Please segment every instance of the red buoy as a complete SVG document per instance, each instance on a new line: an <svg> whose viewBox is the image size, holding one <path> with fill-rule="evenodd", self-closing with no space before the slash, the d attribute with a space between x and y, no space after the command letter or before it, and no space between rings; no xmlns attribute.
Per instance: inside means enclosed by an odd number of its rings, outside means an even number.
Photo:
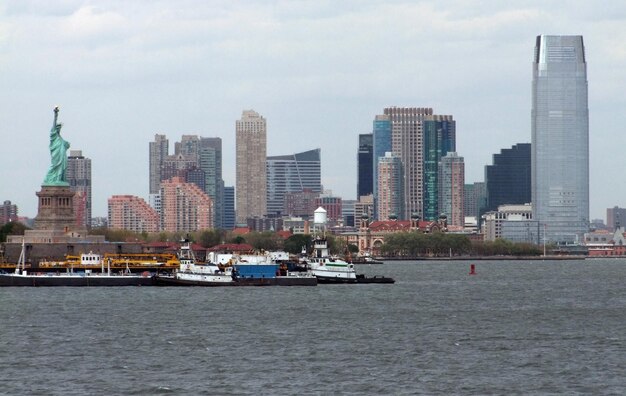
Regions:
<svg viewBox="0 0 626 396"><path fill-rule="evenodd" d="M476 275L475 266L475 264L471 264L470 269L469 275Z"/></svg>

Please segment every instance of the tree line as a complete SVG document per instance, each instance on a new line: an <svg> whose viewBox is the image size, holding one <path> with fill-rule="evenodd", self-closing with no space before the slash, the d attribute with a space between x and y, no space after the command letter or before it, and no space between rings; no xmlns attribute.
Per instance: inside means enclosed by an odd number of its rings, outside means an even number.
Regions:
<svg viewBox="0 0 626 396"><path fill-rule="evenodd" d="M229 231L221 230L206 230L191 232L180 232L138 233L126 230L103 228L91 229L90 234L103 235L107 241L136 242L178 242L183 239L188 239L206 248L210 248L220 244L249 244L257 251L278 251L282 250L292 254L299 254L303 248L310 249L312 236L307 234L296 234L284 239L277 233L269 231L263 232L251 232L244 234L235 234ZM333 254L341 254L347 249L346 244L343 238L328 235L329 248Z"/></svg>
<svg viewBox="0 0 626 396"><path fill-rule="evenodd" d="M538 256L542 254L542 250L539 246L527 243L517 243L502 239L498 239L494 241L473 241L468 236L461 234L450 234L438 232L428 234L416 232L402 232L387 235L381 249L381 255L391 257L434 257L467 256Z"/></svg>
<svg viewBox="0 0 626 396"><path fill-rule="evenodd" d="M525 243L516 243L502 239L494 241L473 241L465 235L460 234L407 232L402 232L387 235L380 251L382 257L437 257L460 256L538 256L542 254L542 248L536 245ZM127 230L103 228L93 228L89 234L104 235L107 241L116 242L177 242L186 238L206 248L225 243L245 243L250 245L256 250L272 251L281 250L294 254L300 253L303 248L310 252L312 236L301 234L292 235L286 239L274 232L252 232L242 235L223 230L205 230L193 232L179 232L139 233ZM347 243L341 236L327 235L330 252L339 255L358 252L358 247ZM12 222L0 227L0 242L6 242L6 235L22 235L27 227L18 222Z"/></svg>

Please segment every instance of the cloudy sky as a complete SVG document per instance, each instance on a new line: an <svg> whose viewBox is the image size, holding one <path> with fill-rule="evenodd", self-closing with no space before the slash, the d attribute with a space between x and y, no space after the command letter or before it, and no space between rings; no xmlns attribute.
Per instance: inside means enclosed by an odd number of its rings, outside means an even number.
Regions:
<svg viewBox="0 0 626 396"><path fill-rule="evenodd" d="M0 2L0 193L0 199L18 204L21 216L36 216L36 195L49 166L48 135L55 105L60 105L64 138L93 161L93 216L106 216L107 197L116 194L148 195L148 144L157 132L169 136L171 149L183 133L223 138L225 184L235 185L235 121L244 109L255 109L268 120L268 155L282 155L321 147L323 186L346 199L356 199L356 150L359 133L371 132L373 118L388 106L432 107L437 114L452 114L457 122L457 151L465 158L467 182L483 181L484 167L500 149L522 142L530 142L530 113L533 46L537 34L582 34L585 40L589 79L591 218L604 218L606 207L626 206L626 184L620 170L625 168L626 84L626 2L604 0L601 7L589 1L307 1L44 1L11 0Z"/></svg>

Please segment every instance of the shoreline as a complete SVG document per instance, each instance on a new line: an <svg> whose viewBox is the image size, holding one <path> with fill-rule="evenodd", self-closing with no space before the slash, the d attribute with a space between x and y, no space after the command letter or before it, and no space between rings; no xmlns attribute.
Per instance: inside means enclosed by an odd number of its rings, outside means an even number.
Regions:
<svg viewBox="0 0 626 396"><path fill-rule="evenodd" d="M592 257L573 255L568 256L558 255L554 255L552 256L519 256L521 257L513 256L464 256L442 257L381 257L376 260L386 262L399 261L530 261L534 260L538 261L557 260L583 260L591 258L595 259L596 257ZM626 257L610 257L618 259L619 258L626 259ZM598 257L596 258L607 258L605 257Z"/></svg>

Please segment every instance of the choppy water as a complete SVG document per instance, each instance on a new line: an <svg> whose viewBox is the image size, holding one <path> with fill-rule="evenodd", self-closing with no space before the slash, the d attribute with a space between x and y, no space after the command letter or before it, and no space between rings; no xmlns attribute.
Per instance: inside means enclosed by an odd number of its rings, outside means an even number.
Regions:
<svg viewBox="0 0 626 396"><path fill-rule="evenodd" d="M469 262L401 262L357 267L363 272L391 275L397 279L396 285L322 285L315 287L214 288L0 288L0 393L40 395L133 394L222 394L509 394L626 394L626 261L608 260L545 262L476 262L478 276L468 276Z"/></svg>

